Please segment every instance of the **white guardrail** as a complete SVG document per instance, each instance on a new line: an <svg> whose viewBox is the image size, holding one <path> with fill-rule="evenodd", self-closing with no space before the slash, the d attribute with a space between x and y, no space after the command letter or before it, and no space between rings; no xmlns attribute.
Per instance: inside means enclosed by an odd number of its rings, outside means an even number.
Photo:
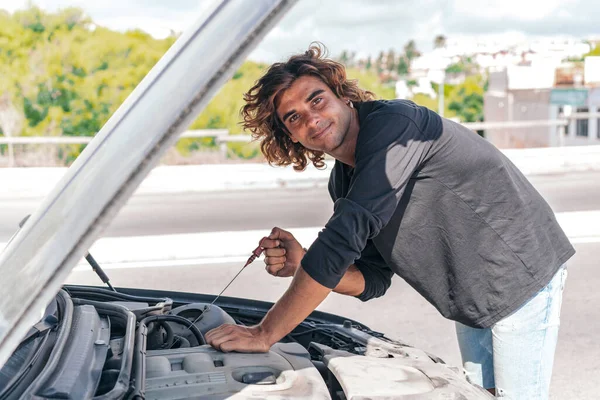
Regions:
<svg viewBox="0 0 600 400"><path fill-rule="evenodd" d="M556 120L532 120L516 121L461 123L466 127L474 131L481 130L510 129L526 128L546 126L557 126L560 138L564 137L564 130L569 124L571 120L587 119L592 118L600 118L600 113L575 113ZM9 146L9 167L14 166L14 159L12 146L16 144L87 144L94 138L87 136L17 136L15 137L0 137L0 145L5 144ZM224 129L203 129L201 130L189 130L182 133L180 138L196 138L213 137L218 146L223 157L227 155L227 143L232 142L243 142L248 143L253 141L251 135L230 135L228 130ZM558 143L563 145L565 141L559 140Z"/></svg>
<svg viewBox="0 0 600 400"><path fill-rule="evenodd" d="M570 120L596 118L600 118L600 113L575 113L569 116L554 120L530 120L514 121L492 122L483 122L461 123L466 127L472 130L514 129L547 126L558 126L566 127ZM16 137L0 137L0 144L87 144L94 138L87 136L18 136ZM249 135L230 135L228 130L224 129L202 129L200 130L188 130L181 134L180 138L193 138L214 137L218 145L222 145L228 142L251 142L253 138Z"/></svg>
<svg viewBox="0 0 600 400"><path fill-rule="evenodd" d="M0 137L0 144L87 144L94 138L90 136L18 136L14 137ZM230 135L228 130L224 129L204 129L202 130L189 130L182 133L179 138L193 138L214 137L219 145L223 143L232 142L249 142L252 140L250 135Z"/></svg>
<svg viewBox="0 0 600 400"><path fill-rule="evenodd" d="M88 136L20 136L6 137L0 137L0 145L4 144L8 145L8 167L14 167L14 154L13 145L17 144L20 145L34 144L38 145L43 144L53 144L57 145L74 144L89 144L94 137ZM215 142L219 147L222 157L226 157L227 153L227 142L244 142L248 143L252 141L251 135L230 135L228 130L224 129L203 129L201 130L189 130L182 133L179 138L201 138L208 137L215 138Z"/></svg>

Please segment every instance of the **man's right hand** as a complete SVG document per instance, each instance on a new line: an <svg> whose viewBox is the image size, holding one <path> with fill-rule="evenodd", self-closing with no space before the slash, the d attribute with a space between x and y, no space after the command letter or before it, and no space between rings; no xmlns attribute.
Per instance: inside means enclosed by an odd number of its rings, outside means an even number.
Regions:
<svg viewBox="0 0 600 400"><path fill-rule="evenodd" d="M268 237L261 239L260 245L264 250L266 269L269 274L280 277L289 277L294 275L305 253L304 249L291 233L275 226Z"/></svg>

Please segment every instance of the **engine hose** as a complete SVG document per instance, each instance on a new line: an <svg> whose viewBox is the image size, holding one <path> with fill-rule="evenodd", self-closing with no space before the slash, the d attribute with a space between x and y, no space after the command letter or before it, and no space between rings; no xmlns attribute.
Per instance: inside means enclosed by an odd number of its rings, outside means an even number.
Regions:
<svg viewBox="0 0 600 400"><path fill-rule="evenodd" d="M193 334L200 345L205 345L206 342L201 332L192 322L185 318L177 315L155 315L146 317L139 322L147 327L147 323L154 322L159 322L166 321L178 323L183 325L187 327ZM171 331L171 335L172 337L172 329ZM171 337L171 341L173 340ZM167 332L168 335L168 329Z"/></svg>
<svg viewBox="0 0 600 400"><path fill-rule="evenodd" d="M189 340L182 336L176 335L174 337L174 343L178 342L180 343L179 348L190 348L191 346L191 342L190 344Z"/></svg>
<svg viewBox="0 0 600 400"><path fill-rule="evenodd" d="M147 343L148 349L165 348L169 348L173 345L174 335L173 328L165 321L151 321L149 323L147 335ZM164 329L167 337L163 339L158 330L161 326Z"/></svg>

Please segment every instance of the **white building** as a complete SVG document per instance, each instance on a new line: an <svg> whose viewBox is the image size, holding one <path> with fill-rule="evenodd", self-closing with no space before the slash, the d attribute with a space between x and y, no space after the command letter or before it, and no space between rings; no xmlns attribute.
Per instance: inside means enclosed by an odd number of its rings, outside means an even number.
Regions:
<svg viewBox="0 0 600 400"><path fill-rule="evenodd" d="M439 82L440 73L452 64L458 62L464 57L469 57L480 66L482 72L491 70L496 71L515 65L549 64L555 66L559 65L564 60L570 58L577 58L591 51L590 44L569 38L559 39L555 38L530 41L520 35L514 36L504 36L483 40L476 38L463 38L448 40L445 48L437 48L413 60L411 67L411 78L427 77L432 82Z"/></svg>
<svg viewBox="0 0 600 400"><path fill-rule="evenodd" d="M511 66L500 71L492 71L489 76L489 86L484 98L484 121L490 122L541 120L557 120L561 115L567 116L573 113L600 113L600 57L586 57L583 69L572 62L555 66L549 63L536 62L528 66ZM552 126L486 131L485 136L499 148L517 147L544 147L562 144L573 145L600 144L600 120L594 115L584 119L572 120L561 138L558 126Z"/></svg>

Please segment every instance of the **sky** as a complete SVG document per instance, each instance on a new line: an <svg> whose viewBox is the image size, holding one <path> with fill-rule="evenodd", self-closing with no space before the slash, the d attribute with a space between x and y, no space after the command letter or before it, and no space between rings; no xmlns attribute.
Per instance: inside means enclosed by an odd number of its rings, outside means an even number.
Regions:
<svg viewBox="0 0 600 400"><path fill-rule="evenodd" d="M463 38L501 41L528 40L557 37L590 38L600 39L600 0L306 0L299 0L249 57L257 61L272 62L281 61L293 54L304 51L312 41L319 41L325 44L334 57L344 50L355 51L360 58L369 55L376 56L380 51L401 50L407 41L414 39L419 50L426 51L431 49L436 35L443 34L450 40ZM47 11L73 6L81 8L98 24L116 30L141 29L157 37L164 37L172 30L178 32L183 31L205 12L215 0L104 0L100 1L82 0L0 0L0 8L11 12L34 4ZM241 1L261 1L257 0L236 0Z"/></svg>

